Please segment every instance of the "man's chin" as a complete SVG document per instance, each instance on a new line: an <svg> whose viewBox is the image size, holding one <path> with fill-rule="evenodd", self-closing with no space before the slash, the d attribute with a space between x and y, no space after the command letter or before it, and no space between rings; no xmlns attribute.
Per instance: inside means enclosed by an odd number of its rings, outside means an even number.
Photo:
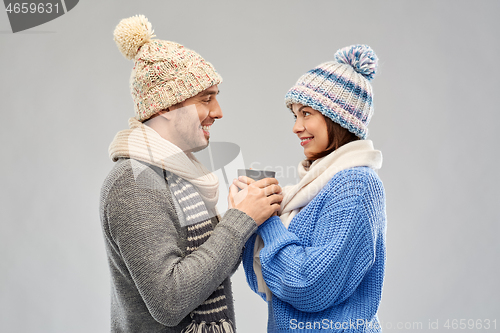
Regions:
<svg viewBox="0 0 500 333"><path fill-rule="evenodd" d="M205 143L199 146L193 148L188 151L190 152L197 152L202 150L208 147L209 143L209 138L208 140L207 138L206 143Z"/></svg>

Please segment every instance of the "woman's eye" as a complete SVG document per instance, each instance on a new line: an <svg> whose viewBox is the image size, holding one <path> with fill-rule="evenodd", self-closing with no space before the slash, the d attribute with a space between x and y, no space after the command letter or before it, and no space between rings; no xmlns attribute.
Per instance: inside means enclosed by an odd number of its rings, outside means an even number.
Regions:
<svg viewBox="0 0 500 333"><path fill-rule="evenodd" d="M312 114L306 111L304 111L303 114L305 116Z"/></svg>

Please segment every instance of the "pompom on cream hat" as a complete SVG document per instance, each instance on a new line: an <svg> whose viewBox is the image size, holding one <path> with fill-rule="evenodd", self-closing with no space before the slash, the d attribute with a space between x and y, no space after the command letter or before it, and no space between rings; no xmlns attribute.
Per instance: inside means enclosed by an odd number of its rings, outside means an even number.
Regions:
<svg viewBox="0 0 500 333"><path fill-rule="evenodd" d="M114 30L114 39L121 53L129 60L134 60L134 66L130 79L130 88L134 104L136 119L142 122L148 119L158 112L194 96L212 86L221 83L222 79L211 64L207 62L197 53L175 42L152 39L155 35L151 24L144 15L137 15L132 17L121 20Z"/></svg>

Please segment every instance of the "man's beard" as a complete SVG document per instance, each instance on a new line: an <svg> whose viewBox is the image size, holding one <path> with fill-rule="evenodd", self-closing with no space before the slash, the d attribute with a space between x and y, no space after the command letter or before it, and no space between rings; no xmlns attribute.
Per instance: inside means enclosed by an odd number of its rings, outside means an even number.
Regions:
<svg viewBox="0 0 500 333"><path fill-rule="evenodd" d="M174 112L178 112L178 115L175 121L175 129L179 138L179 142L182 146L181 149L186 152L196 152L204 149L208 146L209 138L205 134L202 128L201 122L198 117L195 105L189 105L189 106L174 110Z"/></svg>
<svg viewBox="0 0 500 333"><path fill-rule="evenodd" d="M209 143L209 139L208 138L206 144L198 146L194 148L188 150L185 152L197 152L202 150L208 147Z"/></svg>
<svg viewBox="0 0 500 333"><path fill-rule="evenodd" d="M179 136L183 137L183 146L182 150L186 152L196 152L204 149L208 146L209 140L203 132L203 140L199 135L200 127L199 129L200 124L198 123L191 129L186 128L181 125L176 126ZM192 134L195 133L195 135Z"/></svg>

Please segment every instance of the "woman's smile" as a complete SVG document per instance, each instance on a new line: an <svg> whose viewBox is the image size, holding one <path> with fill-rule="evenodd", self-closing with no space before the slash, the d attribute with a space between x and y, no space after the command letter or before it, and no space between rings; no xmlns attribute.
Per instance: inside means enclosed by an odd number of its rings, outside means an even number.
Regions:
<svg viewBox="0 0 500 333"><path fill-rule="evenodd" d="M301 142L301 144L300 142L301 146L304 146L308 144L313 138L314 137L303 137L305 138L300 138Z"/></svg>

